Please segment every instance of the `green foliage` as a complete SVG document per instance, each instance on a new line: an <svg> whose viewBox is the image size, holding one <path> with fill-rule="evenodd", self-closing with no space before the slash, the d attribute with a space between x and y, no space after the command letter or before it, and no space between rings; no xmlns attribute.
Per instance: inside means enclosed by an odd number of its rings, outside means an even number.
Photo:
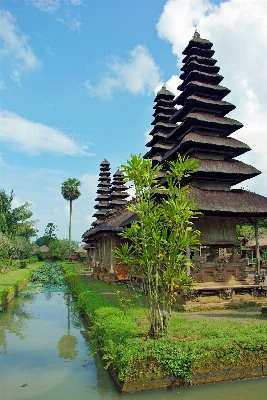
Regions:
<svg viewBox="0 0 267 400"><path fill-rule="evenodd" d="M41 251L37 251L36 254L36 256L39 261L43 261L44 259L44 255Z"/></svg>
<svg viewBox="0 0 267 400"><path fill-rule="evenodd" d="M0 232L4 235L8 237L13 237L20 236L26 238L28 241L31 237L36 236L36 231L34 228L36 221L30 220L33 214L28 208L32 205L28 202L27 202L18 207L12 208L12 202L14 198L14 193L12 190L10 195L7 195L4 189L0 187Z"/></svg>
<svg viewBox="0 0 267 400"><path fill-rule="evenodd" d="M263 249L261 249L261 256L262 260L266 261L267 259L267 249L265 248Z"/></svg>
<svg viewBox="0 0 267 400"><path fill-rule="evenodd" d="M69 201L78 199L78 198L81 194L79 190L79 187L81 184L82 183L75 178L70 178L68 179L62 183L61 189L61 193L64 198L64 199Z"/></svg>
<svg viewBox="0 0 267 400"><path fill-rule="evenodd" d="M65 238L66 239L62 239L54 240L50 243L49 250L49 251L53 253L53 259L55 260L59 260L63 261L66 259L67 253L69 249L69 240ZM79 246L79 242L77 241L73 241L72 239L70 247L71 253L75 251Z"/></svg>
<svg viewBox="0 0 267 400"><path fill-rule="evenodd" d="M259 228L263 228L267 229L267 219L262 219L264 220L259 220L259 223L258 221Z"/></svg>
<svg viewBox="0 0 267 400"><path fill-rule="evenodd" d="M32 273L30 279L32 282L36 282L44 284L58 284L62 285L64 282L64 276L61 264L58 262L48 262L40 269Z"/></svg>
<svg viewBox="0 0 267 400"><path fill-rule="evenodd" d="M237 238L244 238L246 242L255 238L255 228L252 224L246 223L245 223L241 225L237 225ZM267 232L267 228L266 224L267 218L266 220L258 221L258 228L259 226L258 232L259 236L266 233Z"/></svg>
<svg viewBox="0 0 267 400"><path fill-rule="evenodd" d="M41 247L43 245L49 246L52 241L57 240L57 236L55 232L58 230L56 225L55 225L52 223L48 223L47 225L43 236L38 238L35 243L38 247Z"/></svg>
<svg viewBox="0 0 267 400"><path fill-rule="evenodd" d="M29 260L28 259L24 259L19 261L20 265L20 268L26 268L29 263Z"/></svg>
<svg viewBox="0 0 267 400"><path fill-rule="evenodd" d="M34 244L30 243L28 239L25 238L20 236L12 237L7 236L0 233L0 257L3 258L9 259L10 258L14 258L14 259L18 258L22 259L31 257L36 251L36 247Z"/></svg>
<svg viewBox="0 0 267 400"><path fill-rule="evenodd" d="M34 256L29 258L29 263L31 264L35 263L39 261L37 256Z"/></svg>
<svg viewBox="0 0 267 400"><path fill-rule="evenodd" d="M163 378L171 376L178 378L185 383L189 381L192 375L207 371L238 367L258 366L265 365L267 361L267 341L266 322L259 321L248 322L246 318L242 321L232 320L225 318L221 321L205 317L173 315L167 335L156 340L149 338L142 327L136 325L135 314L127 306L127 314L124 313L117 297L127 295L128 290L122 286L119 293L103 282L91 280L89 284L77 273L69 263L65 263L64 268L66 280L74 296L77 309L83 313L91 322L91 340L95 345L95 350L101 350L107 367L111 367L121 381L135 381L148 379ZM113 299L104 297L108 293L113 291L114 295ZM144 310L137 308L136 312L140 315Z"/></svg>
<svg viewBox="0 0 267 400"><path fill-rule="evenodd" d="M18 293L27 283L31 274L34 270L38 270L39 268L43 266L43 263L39 263L31 264L24 268L23 269L19 268L19 263L13 261L16 267L8 270L3 274L0 274L0 311L2 311L5 307Z"/></svg>
<svg viewBox="0 0 267 400"><path fill-rule="evenodd" d="M12 208L12 202L14 198L14 194L12 190L9 196L7 195L4 189L0 188L0 258L28 258L34 253L35 247L30 242L30 238L36 235L36 231L34 228L36 221L30 220L33 215L29 208L31 205L27 202L18 207Z"/></svg>
<svg viewBox="0 0 267 400"><path fill-rule="evenodd" d="M200 233L194 230L192 221L199 213L193 199L188 199L188 187L183 184L184 179L197 170L197 162L179 156L177 160L169 163L169 171L164 175L165 182L163 187L159 180L159 174L162 166L158 165L153 167L150 159L146 160L140 156L132 155L131 160L121 167L126 181L133 182L136 190L136 201L130 204L127 208L137 215L138 219L120 235L128 241L114 252L117 258L132 267L132 272L142 276L147 286L148 315L151 325L151 334L156 334L165 330L168 326L171 314L171 308L174 298L174 285L182 286L191 285L191 280L187 277L186 270L191 263L186 256L186 247L193 249L199 245L198 237Z"/></svg>
<svg viewBox="0 0 267 400"><path fill-rule="evenodd" d="M134 295L131 293L127 293L126 291L122 290L116 290L115 293L121 310L122 310L125 315L126 313L128 308L132 306L133 300L134 296L135 297L139 295Z"/></svg>
<svg viewBox="0 0 267 400"><path fill-rule="evenodd" d="M72 201L78 199L81 194L79 190L80 185L81 187L81 182L75 178L70 178L68 179L62 183L61 189L61 193L65 200L68 200L70 205L70 209L69 228L69 261L71 258L71 232L72 226L71 228L72 222Z"/></svg>

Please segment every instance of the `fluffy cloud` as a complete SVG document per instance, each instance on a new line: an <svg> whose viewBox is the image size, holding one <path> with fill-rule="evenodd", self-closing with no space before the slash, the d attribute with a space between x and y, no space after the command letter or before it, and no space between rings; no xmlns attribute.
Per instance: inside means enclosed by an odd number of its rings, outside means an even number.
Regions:
<svg viewBox="0 0 267 400"><path fill-rule="evenodd" d="M77 142L62 132L54 128L38 123L33 122L23 118L9 111L0 111L1 125L1 141L5 143L10 147L15 150L34 155L37 155L43 152L55 153L61 155L77 156L78 155L93 155L85 151L84 146L79 145Z"/></svg>
<svg viewBox="0 0 267 400"><path fill-rule="evenodd" d="M10 12L2 10L0 13L0 37L2 40L2 45L0 50L0 54L3 59L8 57L11 62L12 69L11 74L12 79L19 84L20 80L21 73L37 67L40 65L40 61L38 59L34 54L28 42L28 37L23 34L18 27L15 19Z"/></svg>
<svg viewBox="0 0 267 400"><path fill-rule="evenodd" d="M209 0L168 0L160 17L157 27L159 37L171 43L173 52L177 57L177 66L181 67L183 57L182 53L194 31L195 24L202 37L210 40L214 43L215 57L218 61L217 65L221 68L220 73L226 78L220 83L233 91L225 99L237 106L228 116L243 122L244 128L231 135L250 145L252 151L239 158L264 172L260 177L247 181L247 185L262 194L267 195L267 188L262 177L267 175L267 155L266 151L267 145L266 133L267 123L267 87L265 66L267 65L267 32L266 28L267 2L259 0L229 0L216 5ZM258 183L256 188L254 182Z"/></svg>
<svg viewBox="0 0 267 400"><path fill-rule="evenodd" d="M97 86L92 86L89 80L85 82L88 92L91 96L112 97L113 92L116 90L127 90L134 94L138 94L139 93L144 94L146 93L151 94L157 85L159 85L161 72L159 68L155 63L151 55L146 47L138 44L129 54L130 55L128 60L124 60L118 57L112 57L108 65L108 71Z"/></svg>

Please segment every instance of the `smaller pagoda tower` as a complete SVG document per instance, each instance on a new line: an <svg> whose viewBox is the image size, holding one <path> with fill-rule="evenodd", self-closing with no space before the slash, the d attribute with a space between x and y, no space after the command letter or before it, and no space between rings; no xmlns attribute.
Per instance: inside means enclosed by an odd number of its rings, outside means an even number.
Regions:
<svg viewBox="0 0 267 400"><path fill-rule="evenodd" d="M110 209L109 204L109 200L111 189L110 166L110 164L105 158L100 165L100 170L98 187L97 191L98 195L96 199L95 199L98 203L94 206L98 211L92 216L98 219L91 224L95 227L100 224L105 218Z"/></svg>
<svg viewBox="0 0 267 400"><path fill-rule="evenodd" d="M157 95L154 100L156 103L154 107L155 111L153 115L155 120L150 124L155 126L149 134L153 138L145 145L151 149L144 155L144 159L152 159L153 165L160 163L162 158L165 153L173 147L173 141L168 139L167 138L168 134L176 127L175 123L169 121L170 117L173 115L176 110L174 107L174 94L167 90L164 85Z"/></svg>
<svg viewBox="0 0 267 400"><path fill-rule="evenodd" d="M122 207L124 207L127 203L127 197L129 196L127 192L127 188L124 184L124 177L122 172L118 169L114 175L113 178L110 197L109 198L109 202L110 200L109 206L110 210L108 215L112 215Z"/></svg>

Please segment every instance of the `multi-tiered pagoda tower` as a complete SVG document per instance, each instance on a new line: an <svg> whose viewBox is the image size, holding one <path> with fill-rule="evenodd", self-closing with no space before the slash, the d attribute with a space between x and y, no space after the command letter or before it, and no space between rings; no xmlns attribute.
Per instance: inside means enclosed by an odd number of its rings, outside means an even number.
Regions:
<svg viewBox="0 0 267 400"><path fill-rule="evenodd" d="M207 256L195 255L195 268L192 274L197 281L201 282L209 280L223 282L233 278L237 280L242 280L246 278L245 263L237 254L236 248L238 243L236 236L236 225L238 221L254 221L267 216L267 198L242 190L231 190L232 186L261 173L255 168L234 158L250 150L249 146L229 136L243 126L240 122L225 116L236 107L223 99L231 91L220 84L223 79L215 60L211 41L200 38L199 32L195 32L193 38L183 52L184 55L182 73L180 77L183 82L178 88L182 93L174 100L176 105L181 106L170 118L170 122L178 125L168 134L167 139L176 143L162 157L163 163L177 158L177 154L198 160L200 169L189 178L190 192L204 214L193 225L202 232L200 239L202 245L205 249ZM227 260L225 252L227 247L230 255Z"/></svg>
<svg viewBox="0 0 267 400"><path fill-rule="evenodd" d="M260 173L257 169L235 159L251 149L248 146L230 135L242 127L241 123L226 115L236 107L223 99L231 92L221 84L223 78L213 56L212 43L208 40L202 39L196 31L185 50L181 77L182 83L178 88L181 92L177 98L163 86L155 98L153 129L150 133L152 139L146 146L151 148L143 157L152 159L153 165L161 162L163 175L168 167L168 161L176 159L178 154L195 159L199 162L199 169L184 183L189 185L189 191L202 212L201 216L193 221L195 229L200 230L200 251L190 254L194 267L190 273L196 282L203 282L205 288L208 281L217 282L227 287L235 281L239 281L238 285L245 284L247 260L237 254L238 240L236 236L236 224L242 222L256 223L260 219L267 218L267 198L241 189L232 189L233 186ZM109 282L119 280L121 266L114 256L113 249L121 244L121 232L137 218L125 205L124 189L119 177L114 175L112 193L110 183L109 164L105 159L101 165L99 182L97 211L94 215L97 219L92 228L82 235L88 249L88 258L96 276ZM123 279L128 274L122 274Z"/></svg>
<svg viewBox="0 0 267 400"><path fill-rule="evenodd" d="M118 169L115 173L113 177L112 185L109 200L109 206L110 210L109 215L113 214L119 209L127 204L127 197L129 196L127 192L127 188L124 184L124 180L123 173Z"/></svg>
<svg viewBox="0 0 267 400"><path fill-rule="evenodd" d="M109 204L109 200L111 188L110 167L109 163L105 158L100 165L100 170L98 187L97 191L98 195L96 199L99 202L94 206L98 211L92 216L98 219L91 224L95 226L96 226L102 223L110 209Z"/></svg>
<svg viewBox="0 0 267 400"><path fill-rule="evenodd" d="M174 107L174 94L167 90L164 85L157 95L154 100L156 103L154 107L155 111L153 115L154 119L151 125L155 125L152 130L149 134L153 138L145 145L151 149L144 155L144 158L152 159L153 165L161 162L162 158L166 151L171 149L173 145L173 141L167 138L167 136L176 126L174 122L170 122L170 118L176 110Z"/></svg>

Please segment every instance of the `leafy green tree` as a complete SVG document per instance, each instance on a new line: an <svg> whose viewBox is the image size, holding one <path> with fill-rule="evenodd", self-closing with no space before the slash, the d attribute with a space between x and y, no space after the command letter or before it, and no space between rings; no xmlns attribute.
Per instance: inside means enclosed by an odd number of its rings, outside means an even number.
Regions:
<svg viewBox="0 0 267 400"><path fill-rule="evenodd" d="M12 208L12 202L14 198L14 194L13 190L9 196L6 194L5 190L1 188L0 191L0 232L10 237L21 236L27 239L29 239L34 236L36 236L37 230L33 228L37 221L30 220L33 214L29 208L31 205L28 201L18 207Z"/></svg>
<svg viewBox="0 0 267 400"><path fill-rule="evenodd" d="M65 260L67 252L68 252L69 248L69 239L65 238L66 239L60 239L54 240L50 243L49 247L49 251L57 255L62 261ZM71 253L75 251L79 246L79 242L77 241L71 240L71 245L70 250L71 248Z"/></svg>
<svg viewBox="0 0 267 400"><path fill-rule="evenodd" d="M177 161L169 163L169 171L164 175L165 182L163 187L159 181L160 172L162 167L158 165L153 167L150 159L146 160L140 156L132 155L131 160L121 167L126 181L134 183L136 194L136 201L126 207L139 217L120 235L127 240L120 248L115 249L115 254L122 262L131 266L132 272L142 276L146 285L148 308L148 317L151 325L150 334L154 336L162 332L168 327L171 315L171 309L175 296L175 285L185 287L190 285L191 281L187 274L187 267L192 264L186 255L187 246L194 250L199 244L198 237L200 233L194 230L192 221L199 213L193 199L188 197L188 186L182 186L182 180L198 169L195 161L179 157Z"/></svg>
<svg viewBox="0 0 267 400"><path fill-rule="evenodd" d="M29 208L31 205L27 202L18 207L12 208L12 202L14 198L14 194L13 189L9 196L2 187L0 189L0 256L3 258L12 258L17 257L22 258L26 258L32 255L35 250L35 246L31 244L30 239L36 235L37 231L34 227L37 221L31 220L33 213Z"/></svg>
<svg viewBox="0 0 267 400"><path fill-rule="evenodd" d="M72 213L72 201L78 199L81 194L79 190L80 185L81 187L81 182L75 178L70 178L68 179L62 183L61 189L61 193L65 200L69 201L70 208L69 229L69 259L71 259L71 243Z"/></svg>
<svg viewBox="0 0 267 400"><path fill-rule="evenodd" d="M58 230L56 225L52 223L48 223L45 229L44 235L36 240L35 244L39 247L43 245L49 246L51 242L58 239L56 233L54 233Z"/></svg>

